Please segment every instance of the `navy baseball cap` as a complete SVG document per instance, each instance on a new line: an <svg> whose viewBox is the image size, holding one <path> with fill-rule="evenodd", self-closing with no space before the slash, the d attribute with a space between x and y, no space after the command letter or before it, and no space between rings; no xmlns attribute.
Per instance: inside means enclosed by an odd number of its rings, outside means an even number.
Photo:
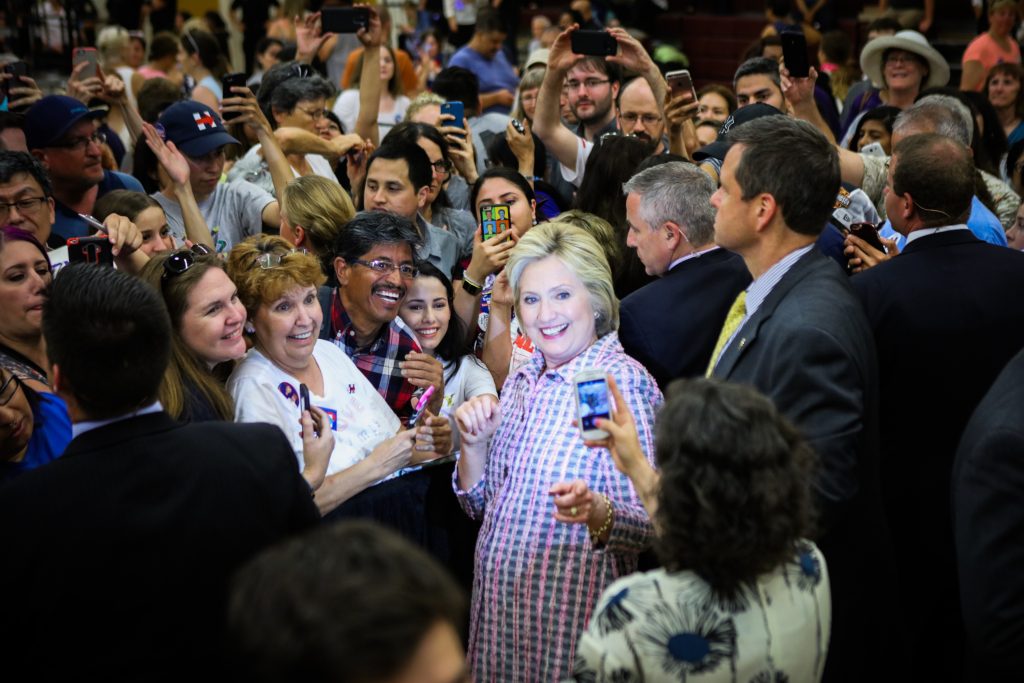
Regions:
<svg viewBox="0 0 1024 683"><path fill-rule="evenodd" d="M106 114L106 110L93 110L75 98L62 95L49 95L40 99L26 112L23 127L29 149L40 149L52 146L63 138L73 126L83 120L101 118Z"/></svg>
<svg viewBox="0 0 1024 683"><path fill-rule="evenodd" d="M226 132L222 121L215 111L209 106L193 100L178 101L167 108L159 118L158 122L165 140L172 141L183 154L193 157L200 157L228 144L239 144L238 140Z"/></svg>
<svg viewBox="0 0 1024 683"><path fill-rule="evenodd" d="M728 139L729 131L750 121L766 116L785 115L782 111L768 104L758 102L738 109L726 119L719 131L717 140L693 152L693 159L699 162L711 158L723 161L731 145Z"/></svg>

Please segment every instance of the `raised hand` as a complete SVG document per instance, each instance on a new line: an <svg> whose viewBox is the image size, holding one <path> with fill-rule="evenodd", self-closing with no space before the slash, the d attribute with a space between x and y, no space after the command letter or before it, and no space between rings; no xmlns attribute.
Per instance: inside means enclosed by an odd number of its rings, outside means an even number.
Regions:
<svg viewBox="0 0 1024 683"><path fill-rule="evenodd" d="M178 186L184 186L189 184L190 174L190 167L188 161L172 142L165 142L160 136L153 125L143 122L143 133L147 144L174 184Z"/></svg>
<svg viewBox="0 0 1024 683"><path fill-rule="evenodd" d="M463 446L486 446L487 442L497 430L501 420L501 412L497 397L490 394L485 394L468 399L456 409L455 418Z"/></svg>

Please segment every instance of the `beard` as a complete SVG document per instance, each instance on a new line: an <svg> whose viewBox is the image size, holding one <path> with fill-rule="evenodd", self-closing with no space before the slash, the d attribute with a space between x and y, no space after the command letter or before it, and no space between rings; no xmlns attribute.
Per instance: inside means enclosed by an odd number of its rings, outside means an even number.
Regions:
<svg viewBox="0 0 1024 683"><path fill-rule="evenodd" d="M611 108L611 98L606 102L602 102L595 100L586 100L585 102L591 104L593 108L593 113L588 116L581 116L578 110L579 101L575 106L570 105L571 110L581 124L586 125L590 125L601 122L607 115Z"/></svg>

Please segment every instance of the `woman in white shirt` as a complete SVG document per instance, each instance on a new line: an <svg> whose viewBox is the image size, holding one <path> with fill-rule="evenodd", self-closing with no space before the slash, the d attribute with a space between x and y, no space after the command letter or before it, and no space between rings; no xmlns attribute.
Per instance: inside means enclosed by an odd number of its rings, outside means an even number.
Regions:
<svg viewBox="0 0 1024 683"><path fill-rule="evenodd" d="M377 140L382 140L392 127L403 120L410 101L402 92L401 80L395 67L394 55L390 47L384 45L380 51L380 82L386 86L381 88L377 120L379 136ZM355 67L350 89L343 91L334 104L333 110L342 122L346 133L355 131L360 105L360 87L364 53L359 58Z"/></svg>

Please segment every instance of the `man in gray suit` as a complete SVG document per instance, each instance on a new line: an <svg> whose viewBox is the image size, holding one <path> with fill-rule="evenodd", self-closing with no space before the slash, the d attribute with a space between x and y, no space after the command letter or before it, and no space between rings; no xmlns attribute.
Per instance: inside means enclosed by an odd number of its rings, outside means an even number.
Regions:
<svg viewBox="0 0 1024 683"><path fill-rule="evenodd" d="M870 639L880 636L877 617L870 605L879 599L880 567L868 558L877 558L879 540L884 538L874 453L876 437L877 364L870 326L840 267L813 247L829 216L840 183L838 154L825 138L810 125L784 116L760 118L730 132L731 146L722 166L721 185L710 201L716 208L715 243L742 256L754 280L732 306L712 357L708 375L758 387L798 427L816 451L821 460L815 485L822 510L820 546L827 560L833 595L833 634L825 680L871 680L864 651L879 652Z"/></svg>

